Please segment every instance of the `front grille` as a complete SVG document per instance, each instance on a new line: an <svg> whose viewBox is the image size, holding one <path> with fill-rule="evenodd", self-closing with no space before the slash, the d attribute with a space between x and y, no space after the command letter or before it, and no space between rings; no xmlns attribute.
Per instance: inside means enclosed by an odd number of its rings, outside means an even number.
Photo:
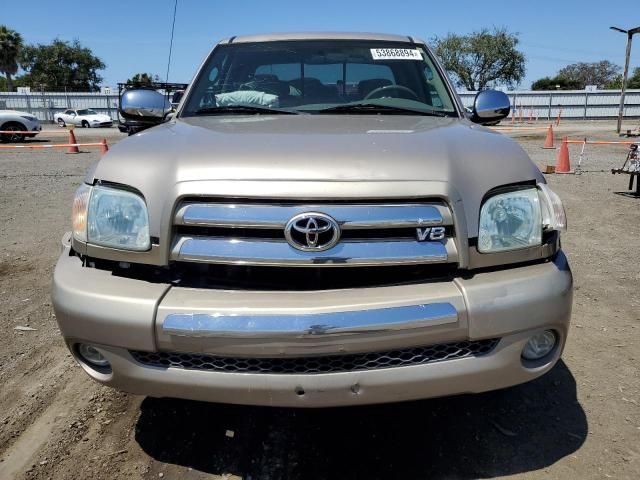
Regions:
<svg viewBox="0 0 640 480"><path fill-rule="evenodd" d="M253 266L196 264L187 262L176 262L172 265L168 281L185 288L196 288L246 290L309 291L356 288L367 288L413 284L452 280L459 273L453 264L379 267L363 267L356 269L335 269L304 267L261 267Z"/></svg>
<svg viewBox="0 0 640 480"><path fill-rule="evenodd" d="M87 257L90 264L99 269L107 271L114 276L145 281L145 282L171 284L180 287L218 290L283 291L313 291L360 288L369 288L451 281L461 273L454 264L372 267L337 269L306 267L258 267L254 266L201 264L185 262L172 262L167 268L141 264L127 264L124 268L120 262Z"/></svg>
<svg viewBox="0 0 640 480"><path fill-rule="evenodd" d="M485 339L476 341L463 341L381 352L309 357L277 358L249 358L223 357L203 354L172 352L154 352L132 351L130 353L136 361L146 366L235 373L274 374L314 374L372 370L427 364L448 360L486 355L494 349L500 339Z"/></svg>
<svg viewBox="0 0 640 480"><path fill-rule="evenodd" d="M231 238L248 239L252 238L259 239L284 240L284 228L236 228L191 226L185 225L177 225L174 230L174 234L182 236L200 236L222 238L228 237ZM416 228L408 227L404 228L374 229L350 230L344 230L341 234L341 239L348 240L402 239L408 239L415 240L416 236ZM447 226L445 229L445 237L454 237L453 226Z"/></svg>
<svg viewBox="0 0 640 480"><path fill-rule="evenodd" d="M264 267L311 267L315 268L366 267L380 267L418 265L457 264L458 258L452 213L443 201L378 203L293 203L239 201L232 203L204 198L197 201L183 198L177 205L173 220L173 237L170 255L171 262Z"/></svg>

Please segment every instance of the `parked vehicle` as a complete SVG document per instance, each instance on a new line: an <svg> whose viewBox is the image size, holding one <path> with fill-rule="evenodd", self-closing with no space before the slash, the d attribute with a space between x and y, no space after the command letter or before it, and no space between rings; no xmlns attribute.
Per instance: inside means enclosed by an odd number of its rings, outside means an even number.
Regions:
<svg viewBox="0 0 640 480"><path fill-rule="evenodd" d="M29 134L15 133L0 133L0 142L20 142L27 138L34 138L41 130L41 126L40 122L37 118L29 113L11 110L0 110L0 131L8 132L34 132Z"/></svg>
<svg viewBox="0 0 640 480"><path fill-rule="evenodd" d="M64 127L68 124L85 128L110 127L112 126L113 122L109 115L101 114L91 109L68 109L66 110L55 114L56 121L60 127Z"/></svg>
<svg viewBox="0 0 640 480"><path fill-rule="evenodd" d="M121 114L158 124L115 145L88 174L72 202L73 230L64 236L53 282L53 302L61 333L76 360L93 380L137 394L243 404L318 407L390 402L497 389L529 381L549 371L560 357L567 338L572 302L572 275L559 241L566 224L562 203L524 151L512 139L481 126L505 118L511 109L505 93L480 91L469 118L443 70L425 43L411 37L379 34L310 34L237 36L219 43L201 66L174 115L167 119L166 95L150 89L132 89L121 96Z"/></svg>

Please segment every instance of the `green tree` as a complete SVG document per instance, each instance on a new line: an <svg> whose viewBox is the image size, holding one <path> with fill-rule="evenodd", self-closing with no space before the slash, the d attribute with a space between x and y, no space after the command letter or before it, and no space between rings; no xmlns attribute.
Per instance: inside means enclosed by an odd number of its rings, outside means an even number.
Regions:
<svg viewBox="0 0 640 480"><path fill-rule="evenodd" d="M574 80L569 80L563 77L557 76L552 78L548 77L541 78L532 83L531 90L574 90L581 89L580 83Z"/></svg>
<svg viewBox="0 0 640 480"><path fill-rule="evenodd" d="M633 72L633 73L628 79L627 88L634 89L640 89L640 67L636 67Z"/></svg>
<svg viewBox="0 0 640 480"><path fill-rule="evenodd" d="M27 85L25 82L25 75L20 75L12 78L12 88L15 89L15 88ZM9 91L7 79L1 76L0 77L0 92L4 92Z"/></svg>
<svg viewBox="0 0 640 480"><path fill-rule="evenodd" d="M149 73L137 73L125 82L128 84L136 83L149 84L153 82L159 82L160 80L158 75L154 75Z"/></svg>
<svg viewBox="0 0 640 480"><path fill-rule="evenodd" d="M577 83L580 89L584 89L588 85L595 85L600 89L611 83L620 73L621 67L607 60L590 63L580 62L568 65L563 68L558 72L558 76Z"/></svg>
<svg viewBox="0 0 640 480"><path fill-rule="evenodd" d="M20 64L26 72L26 80L31 86L60 87L66 87L72 90L83 91L97 91L103 79L97 72L104 69L105 65L98 57L94 56L91 50L82 46L77 39L70 43L56 38L50 45L41 44L25 46L20 57Z"/></svg>
<svg viewBox="0 0 640 480"><path fill-rule="evenodd" d="M0 25L0 73L4 74L6 78L6 87L8 91L12 91L13 89L12 75L16 75L18 68L18 61L23 44L21 35L17 32L3 25Z"/></svg>
<svg viewBox="0 0 640 480"><path fill-rule="evenodd" d="M628 78L627 83L627 89L640 89L640 67L636 67L633 72ZM623 79L622 75L618 75L615 79L608 83L605 87L605 89L613 89L620 90L622 87L622 83Z"/></svg>
<svg viewBox="0 0 640 480"><path fill-rule="evenodd" d="M453 75L455 81L458 85L472 91L479 90L499 85L505 85L511 87L521 82L525 74L525 55L517 49L519 41L517 34L508 32L505 28L495 28L491 30L485 29L466 35L459 35L451 33L442 38L435 37L433 41L434 51L448 72Z"/></svg>

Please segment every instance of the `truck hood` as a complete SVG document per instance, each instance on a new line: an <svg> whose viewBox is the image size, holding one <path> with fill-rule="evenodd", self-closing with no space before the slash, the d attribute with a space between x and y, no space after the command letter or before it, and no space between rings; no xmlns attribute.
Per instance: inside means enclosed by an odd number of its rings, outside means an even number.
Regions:
<svg viewBox="0 0 640 480"><path fill-rule="evenodd" d="M345 198L345 190L320 189L324 194L300 194L298 185L306 185L304 192L315 192L309 185L317 183L351 184L349 191L360 191L354 183L375 183L372 198L398 197L398 182L406 182L405 198L442 195L442 191L456 192L457 200L464 203L469 233L476 232L479 205L485 193L496 186L534 180L544 182L543 177L524 151L508 137L472 123L454 118L414 116L336 115L255 115L251 116L208 116L179 119L147 130L117 143L87 177L88 184L100 180L133 186L143 194L150 208L151 231L158 231L163 209L172 209L175 198L167 198L167 193L178 191L201 195L221 194L210 189L221 181L236 197L303 198L309 196L329 198ZM445 190L431 191L429 185L446 184ZM186 184L201 186L185 190L177 187ZM268 183L280 186L276 189L255 187L267 187ZM248 190L246 185L259 181ZM238 185L237 191L228 185Z"/></svg>

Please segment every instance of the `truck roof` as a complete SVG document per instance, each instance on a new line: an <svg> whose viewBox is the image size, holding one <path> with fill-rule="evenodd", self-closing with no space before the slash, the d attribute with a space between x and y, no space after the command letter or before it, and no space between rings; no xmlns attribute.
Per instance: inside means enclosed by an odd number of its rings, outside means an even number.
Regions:
<svg viewBox="0 0 640 480"><path fill-rule="evenodd" d="M299 40L365 40L384 41L414 43L422 43L420 39L415 39L409 36L378 33L352 32L296 32L292 33L271 33L236 36L228 38L219 43L237 43L264 42L276 41Z"/></svg>

